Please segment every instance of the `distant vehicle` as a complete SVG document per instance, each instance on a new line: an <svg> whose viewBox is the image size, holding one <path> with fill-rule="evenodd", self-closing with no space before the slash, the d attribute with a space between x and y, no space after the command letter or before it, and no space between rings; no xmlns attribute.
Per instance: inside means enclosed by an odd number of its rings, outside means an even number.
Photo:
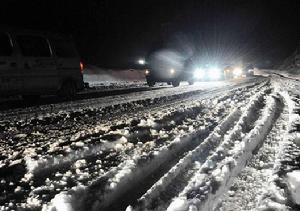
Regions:
<svg viewBox="0 0 300 211"><path fill-rule="evenodd" d="M247 64L249 65L235 65L237 66L232 65L226 66L224 69L224 75L225 79L230 79L242 77L249 77L254 75L254 68L252 64Z"/></svg>
<svg viewBox="0 0 300 211"><path fill-rule="evenodd" d="M166 82L171 85L171 83L174 87L179 86L181 81L187 81L191 85L198 81L213 81L228 80L236 78L244 77L248 77L253 75L254 68L252 64L236 64L232 63L222 64L202 64L196 59L192 57L187 59L183 57L175 51L169 50L163 49L165 50L157 50L150 54L145 62L143 60L143 65L146 65L147 69L145 70L145 74L148 86L154 86L156 82Z"/></svg>
<svg viewBox="0 0 300 211"><path fill-rule="evenodd" d="M178 52L171 50L160 50L156 51L149 56L146 61L147 66L147 70L145 72L147 83L150 86L154 86L156 82L166 82L171 85L171 83L174 87L179 86L181 81L186 81L190 84L194 84L194 80L190 72L185 71L184 64L184 59Z"/></svg>
<svg viewBox="0 0 300 211"><path fill-rule="evenodd" d="M225 78L225 73L222 67L219 66L221 65L213 64L199 64L198 62L191 59L190 59L186 61L185 66L186 72L189 72L190 77L192 77L194 81L215 81L224 80Z"/></svg>
<svg viewBox="0 0 300 211"><path fill-rule="evenodd" d="M185 67L186 71L186 72L190 72L190 77L193 77L194 82L195 81L207 81L228 80L243 77L248 77L252 75L253 75L253 73L254 69L252 64L245 65L237 64L206 64L202 65L196 62L191 59L187 60Z"/></svg>
<svg viewBox="0 0 300 211"><path fill-rule="evenodd" d="M0 96L22 95L24 99L37 99L40 95L49 94L56 94L65 97L72 97L80 90L84 88L83 75L82 76L83 65L76 50L71 38L57 34L20 30L0 30Z"/></svg>

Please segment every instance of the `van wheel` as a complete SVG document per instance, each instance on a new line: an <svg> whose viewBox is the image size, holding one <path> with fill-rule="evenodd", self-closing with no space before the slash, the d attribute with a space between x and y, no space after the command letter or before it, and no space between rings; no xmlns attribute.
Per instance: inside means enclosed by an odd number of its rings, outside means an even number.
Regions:
<svg viewBox="0 0 300 211"><path fill-rule="evenodd" d="M147 80L147 82L148 86L153 87L154 86L156 82L151 80Z"/></svg>
<svg viewBox="0 0 300 211"><path fill-rule="evenodd" d="M172 81L173 88L174 87L178 87L180 85L180 81L176 80Z"/></svg>
<svg viewBox="0 0 300 211"><path fill-rule="evenodd" d="M67 98L68 99L72 99L76 94L76 88L75 84L71 81L67 81L63 83L60 90L59 91L58 95L61 97Z"/></svg>
<svg viewBox="0 0 300 211"><path fill-rule="evenodd" d="M193 85L194 84L194 80L189 80L188 83L189 85Z"/></svg>
<svg viewBox="0 0 300 211"><path fill-rule="evenodd" d="M40 95L23 95L22 97L25 102L30 103L35 103L40 99Z"/></svg>

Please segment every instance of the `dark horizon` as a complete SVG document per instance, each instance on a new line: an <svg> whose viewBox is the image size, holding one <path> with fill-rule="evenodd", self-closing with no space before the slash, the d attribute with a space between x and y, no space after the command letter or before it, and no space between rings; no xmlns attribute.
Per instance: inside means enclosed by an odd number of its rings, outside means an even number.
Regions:
<svg viewBox="0 0 300 211"><path fill-rule="evenodd" d="M120 68L133 67L136 60L140 57L145 57L155 44L162 41L170 46L176 46L187 55L196 52L222 57L230 55L234 57L242 57L254 63L277 65L298 48L300 41L300 28L299 24L300 12L297 1L211 1L166 1L162 3L158 1L135 1L123 2L104 0L99 1L91 0L80 3L75 1L51 1L46 2L37 0L23 1L12 0L3 3L0 9L1 20L0 24L9 26L58 32L72 34L83 60L87 63L105 67Z"/></svg>

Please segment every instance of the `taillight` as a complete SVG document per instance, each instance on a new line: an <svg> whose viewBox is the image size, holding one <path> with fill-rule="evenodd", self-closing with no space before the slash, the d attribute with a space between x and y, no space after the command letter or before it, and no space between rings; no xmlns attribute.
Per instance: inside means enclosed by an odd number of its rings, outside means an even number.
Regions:
<svg viewBox="0 0 300 211"><path fill-rule="evenodd" d="M83 72L84 68L83 62L80 62L80 71Z"/></svg>

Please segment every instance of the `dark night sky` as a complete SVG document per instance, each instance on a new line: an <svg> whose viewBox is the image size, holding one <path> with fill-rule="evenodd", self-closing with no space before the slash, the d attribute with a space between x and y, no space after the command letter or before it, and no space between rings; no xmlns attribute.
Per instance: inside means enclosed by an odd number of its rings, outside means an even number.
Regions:
<svg viewBox="0 0 300 211"><path fill-rule="evenodd" d="M140 57L144 56L159 42L163 41L169 45L177 46L186 53L197 52L209 52L213 55L224 56L229 55L246 58L247 60L261 63L269 60L272 64L276 64L293 52L300 42L300 3L296 0L269 1L217 0L208 0L204 1L198 0L191 1L187 0L178 1L172 0L150 1L137 0L127 1L105 0L89 0L83 1L65 0L54 0L50 1L36 0L25 1L15 0L1 1L0 14L0 25L11 26L67 33L72 34L82 57L88 63L109 67L126 67Z"/></svg>

